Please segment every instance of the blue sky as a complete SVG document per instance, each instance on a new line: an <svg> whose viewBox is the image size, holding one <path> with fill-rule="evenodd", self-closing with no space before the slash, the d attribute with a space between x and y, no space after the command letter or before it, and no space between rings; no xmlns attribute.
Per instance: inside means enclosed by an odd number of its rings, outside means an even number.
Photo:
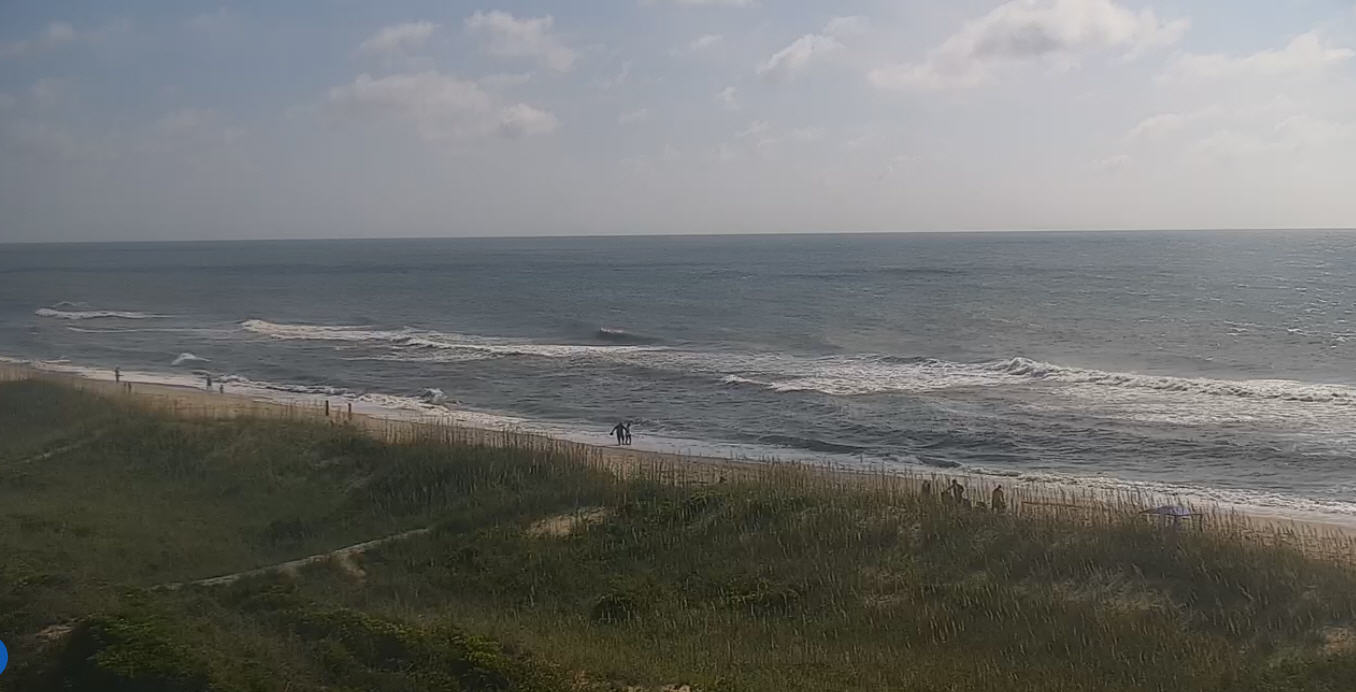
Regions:
<svg viewBox="0 0 1356 692"><path fill-rule="evenodd" d="M1143 2L1136 0L895 1L599 0L592 2L34 2L11 0L0 6L0 241L645 233L808 232L1002 229L1356 227L1356 1Z"/></svg>

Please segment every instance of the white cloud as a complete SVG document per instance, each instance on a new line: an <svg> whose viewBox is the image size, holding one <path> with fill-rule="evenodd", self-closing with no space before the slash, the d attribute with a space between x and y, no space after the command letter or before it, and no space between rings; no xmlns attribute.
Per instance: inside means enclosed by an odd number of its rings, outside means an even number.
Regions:
<svg viewBox="0 0 1356 692"><path fill-rule="evenodd" d="M1132 158L1126 154L1116 154L1094 162L1093 167L1098 170L1105 171L1113 171L1125 168L1132 163Z"/></svg>
<svg viewBox="0 0 1356 692"><path fill-rule="evenodd" d="M1272 77L1318 71L1351 58L1356 54L1351 49L1331 46L1313 31L1294 37L1280 50L1268 50L1242 56L1231 56L1223 54L1187 54L1179 57L1162 77L1169 81L1202 80L1236 77Z"/></svg>
<svg viewBox="0 0 1356 692"><path fill-rule="evenodd" d="M709 51L723 43L724 39L723 35L719 34L705 34L694 39L680 48L674 50L673 55L698 55Z"/></svg>
<svg viewBox="0 0 1356 692"><path fill-rule="evenodd" d="M628 125L644 121L648 119L651 111L647 108L640 108L635 110L622 113L618 116L617 122L621 125Z"/></svg>
<svg viewBox="0 0 1356 692"><path fill-rule="evenodd" d="M480 85L486 88L494 90L500 90L522 85L530 81L533 75L530 73L499 73L489 75L482 77L477 80Z"/></svg>
<svg viewBox="0 0 1356 692"><path fill-rule="evenodd" d="M1190 24L1185 20L1160 21L1151 8L1135 13L1111 0L1011 0L968 24L930 52L923 62L891 65L872 70L867 76L876 87L891 89L965 87L975 86L990 79L993 66L1003 63L1053 58L1067 66L1082 53L1119 49L1132 56L1150 48L1169 44L1179 40Z"/></svg>
<svg viewBox="0 0 1356 692"><path fill-rule="evenodd" d="M527 136L548 134L554 132L559 126L559 121L554 114L521 103L504 108L500 113L496 134L510 138L517 138Z"/></svg>
<svg viewBox="0 0 1356 692"><path fill-rule="evenodd" d="M601 89L608 90L623 86L629 80L631 73L631 61L625 61L616 75L612 77L595 80L594 85Z"/></svg>
<svg viewBox="0 0 1356 692"><path fill-rule="evenodd" d="M832 19L827 23L823 31L824 34L841 38L860 36L869 32L871 25L869 19L863 16L840 16Z"/></svg>
<svg viewBox="0 0 1356 692"><path fill-rule="evenodd" d="M717 6L740 7L750 7L758 4L757 0L667 0L668 3L684 6ZM655 4L664 0L647 0L646 4Z"/></svg>
<svg viewBox="0 0 1356 692"><path fill-rule="evenodd" d="M235 143L243 136L244 132L241 128L228 124L219 112L212 109L198 108L182 108L166 114L154 122L152 131L159 139L161 143L172 142L184 143L191 142L199 146L212 145L226 146Z"/></svg>
<svg viewBox="0 0 1356 692"><path fill-rule="evenodd" d="M46 28L37 35L31 38L0 44L0 57L15 57L45 50L73 41L79 36L71 24L63 21L55 21L48 24Z"/></svg>
<svg viewBox="0 0 1356 692"><path fill-rule="evenodd" d="M554 19L551 15L519 19L504 11L478 12L464 20L467 31L482 37L488 53L499 57L536 59L552 70L565 72L572 69L576 58L575 52L568 47L553 33Z"/></svg>
<svg viewBox="0 0 1356 692"><path fill-rule="evenodd" d="M738 93L736 88L732 86L728 86L716 94L717 101L727 110L738 110L740 106L738 99Z"/></svg>
<svg viewBox="0 0 1356 692"><path fill-rule="evenodd" d="M439 25L428 21L418 21L393 25L382 28L375 34L362 42L359 47L359 53L371 55L399 53L420 48L427 42Z"/></svg>
<svg viewBox="0 0 1356 692"><path fill-rule="evenodd" d="M185 108L168 113L155 122L155 130L168 134L180 134L192 131L217 120L217 113L209 109Z"/></svg>
<svg viewBox="0 0 1356 692"><path fill-rule="evenodd" d="M1261 129L1247 128L1241 125L1225 126L1210 132L1196 141L1186 154L1207 159L1237 160L1267 155L1278 155L1288 160L1303 152L1317 152L1330 151L1332 147L1356 141L1356 125L1326 119L1306 114L1296 114L1284 118L1269 128Z"/></svg>
<svg viewBox="0 0 1356 692"><path fill-rule="evenodd" d="M870 31L870 21L861 16L839 16L829 20L820 32L803 35L781 50L771 56L757 68L756 74L772 81L785 81L795 77L814 63L833 56L846 49L842 40L858 38Z"/></svg>
<svg viewBox="0 0 1356 692"><path fill-rule="evenodd" d="M465 138L492 135L518 137L551 133L560 123L553 114L525 104L504 105L477 84L433 71L376 77L360 74L353 83L330 89L329 100L334 106L355 114L394 117L412 122L422 137L431 140Z"/></svg>
<svg viewBox="0 0 1356 692"><path fill-rule="evenodd" d="M783 81L791 79L803 71L817 60L828 56L842 49L843 45L834 37L822 34L806 34L771 56L757 68L757 75L773 81Z"/></svg>
<svg viewBox="0 0 1356 692"><path fill-rule="evenodd" d="M752 140L760 142L771 141L767 137L773 126L767 125L767 121L752 121L747 127L735 133L735 137L739 140Z"/></svg>
<svg viewBox="0 0 1356 692"><path fill-rule="evenodd" d="M1150 116L1142 120L1131 129L1126 135L1126 139L1135 139L1158 136L1181 130L1195 116L1169 112Z"/></svg>

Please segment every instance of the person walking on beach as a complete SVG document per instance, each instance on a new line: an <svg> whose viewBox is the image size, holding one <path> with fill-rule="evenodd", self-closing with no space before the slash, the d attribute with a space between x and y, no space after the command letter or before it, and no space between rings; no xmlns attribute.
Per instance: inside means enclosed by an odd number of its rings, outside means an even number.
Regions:
<svg viewBox="0 0 1356 692"><path fill-rule="evenodd" d="M114 373L115 377L115 383L121 383L121 374L120 367L115 367Z"/></svg>
<svg viewBox="0 0 1356 692"><path fill-rule="evenodd" d="M953 478L944 492L944 494L948 500L958 505L965 504L965 488Z"/></svg>
<svg viewBox="0 0 1356 692"><path fill-rule="evenodd" d="M626 428L623 422L619 422L611 429L610 433L616 437L618 446L624 444Z"/></svg>
<svg viewBox="0 0 1356 692"><path fill-rule="evenodd" d="M1007 504L1005 494L1002 485L998 485L992 490L990 505L991 509L996 512L1002 512L1007 508Z"/></svg>
<svg viewBox="0 0 1356 692"><path fill-rule="evenodd" d="M632 443L631 422L626 422L623 427L624 445L631 445Z"/></svg>
<svg viewBox="0 0 1356 692"><path fill-rule="evenodd" d="M212 378L210 374L205 375L206 384L206 388L209 392L211 390L213 385Z"/></svg>

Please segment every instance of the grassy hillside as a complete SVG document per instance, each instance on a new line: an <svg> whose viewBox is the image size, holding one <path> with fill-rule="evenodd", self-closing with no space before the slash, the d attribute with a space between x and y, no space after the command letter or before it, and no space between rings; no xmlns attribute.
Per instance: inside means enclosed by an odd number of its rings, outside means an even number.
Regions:
<svg viewBox="0 0 1356 692"><path fill-rule="evenodd" d="M914 495L824 485L821 475L792 469L751 481L684 486L655 473L621 481L564 452L419 442L384 444L346 426L269 420L206 421L176 419L44 382L0 383L0 636L12 653L0 690L547 690L691 687L703 690L913 689L918 690L1350 690L1356 677L1356 571L1222 533L1156 527L1136 517L1089 523L1048 515L985 512ZM212 586L171 585L278 563L420 528L432 529L328 559Z"/></svg>

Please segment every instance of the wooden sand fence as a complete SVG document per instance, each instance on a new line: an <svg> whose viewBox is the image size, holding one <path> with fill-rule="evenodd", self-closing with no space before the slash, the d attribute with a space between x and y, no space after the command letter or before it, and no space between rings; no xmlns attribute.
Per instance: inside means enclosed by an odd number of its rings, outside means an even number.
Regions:
<svg viewBox="0 0 1356 692"><path fill-rule="evenodd" d="M488 447L517 450L551 463L575 463L617 476L675 486L749 482L777 492L831 495L844 493L865 494L887 506L903 501L914 501L926 487L936 497L953 479L965 486L967 502L977 510L990 501L994 487L1003 486L1009 514L1031 520L1113 527L1162 504L1184 505L1196 515L1182 520L1150 516L1142 517L1180 531L1207 531L1274 546L1289 546L1321 558L1356 564L1356 532L1341 526L1254 516L1210 504L1197 504L1134 489L1110 490L1001 477L952 474L877 466L792 462L771 458L714 458L587 444L511 427L492 429L462 425L449 416L426 415L385 416L353 412L349 400L271 401L193 389L102 380L41 370L23 365L0 364L0 382L36 379L99 395L124 405L185 418L214 420L267 419L349 426L388 444L435 444L454 448Z"/></svg>

